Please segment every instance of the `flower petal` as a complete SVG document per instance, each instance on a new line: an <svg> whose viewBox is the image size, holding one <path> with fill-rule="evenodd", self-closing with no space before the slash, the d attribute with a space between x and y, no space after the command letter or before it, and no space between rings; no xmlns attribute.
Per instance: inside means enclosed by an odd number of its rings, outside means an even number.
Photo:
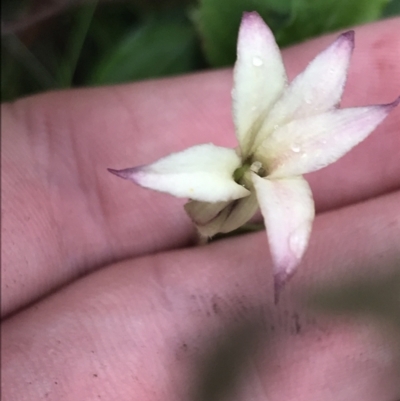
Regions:
<svg viewBox="0 0 400 401"><path fill-rule="evenodd" d="M185 205L185 209L188 214L196 225L199 232L203 237L211 237L218 233L228 233L240 227L251 219L257 210L258 206L256 195L253 191L250 196L227 203L221 202L213 204L203 202L191 201Z"/></svg>
<svg viewBox="0 0 400 401"><path fill-rule="evenodd" d="M275 131L271 136L267 138L257 150L255 157L267 167L270 178L278 178L299 175L320 169L336 161L356 145L366 138L399 102L400 98L391 104L335 110L330 112L292 122Z"/></svg>
<svg viewBox="0 0 400 401"><path fill-rule="evenodd" d="M185 210L193 222L195 224L201 226L206 225L216 218L221 212L227 206L231 203L230 201L226 202L217 202L213 203L191 200L183 206Z"/></svg>
<svg viewBox="0 0 400 401"><path fill-rule="evenodd" d="M254 215L258 209L258 203L257 198L255 192L252 192L249 197L239 199L235 201L220 230L223 233L227 233L232 231L240 227L249 221Z"/></svg>
<svg viewBox="0 0 400 401"><path fill-rule="evenodd" d="M233 180L233 172L239 167L241 162L239 157L234 150L209 144L204 144L189 148L181 152L172 154L159 160L152 164L121 170L108 170L123 178L128 179L141 186L163 192L169 193L175 196L210 202L229 201L248 196L250 192Z"/></svg>
<svg viewBox="0 0 400 401"><path fill-rule="evenodd" d="M257 136L253 149L254 149L269 135L278 127L286 123L295 119L303 118L326 112L339 104L342 95L346 79L351 56L354 46L354 31L349 31L340 35L335 42L322 52L310 63L306 69L293 80L282 96L273 107L264 122Z"/></svg>
<svg viewBox="0 0 400 401"><path fill-rule="evenodd" d="M198 231L201 236L206 238L210 238L217 234L221 232L221 228L224 222L229 215L229 213L232 207L230 202L229 205L225 207L222 211L215 216L216 217L203 225L200 225L196 224L196 227Z"/></svg>
<svg viewBox="0 0 400 401"><path fill-rule="evenodd" d="M287 82L285 70L279 49L271 31L256 12L244 13L240 28L237 49L237 59L234 70L233 111L236 134L242 153L242 157L246 158L254 136L267 112L281 94Z"/></svg>
<svg viewBox="0 0 400 401"><path fill-rule="evenodd" d="M306 249L311 231L312 222L314 218L314 204L310 188L306 180L301 177L293 177L289 179L271 180L266 178L262 178L253 173L252 177L258 200L265 223L273 265L273 270L275 286L275 297L276 301L280 288L283 286L299 263Z"/></svg>

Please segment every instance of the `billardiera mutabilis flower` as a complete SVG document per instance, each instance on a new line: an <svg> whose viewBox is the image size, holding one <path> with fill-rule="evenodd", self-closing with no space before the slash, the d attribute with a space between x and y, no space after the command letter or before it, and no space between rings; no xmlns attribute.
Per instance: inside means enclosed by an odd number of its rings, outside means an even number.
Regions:
<svg viewBox="0 0 400 401"><path fill-rule="evenodd" d="M244 13L240 27L237 49L237 60L234 68L233 113L238 147L233 149L207 144L198 145L165 157L151 164L120 170L109 170L114 174L147 188L190 199L185 206L186 211L196 225L201 237L211 237L218 233L227 233L240 227L251 219L259 207L264 218L273 266L275 297L299 263L307 247L314 217L314 205L309 185L302 175L320 169L337 160L357 144L366 138L399 102L400 98L390 104L340 109L338 105L342 95L354 42L354 32L350 31L342 34L310 63L306 69L289 84L279 49L270 30L256 12Z"/></svg>

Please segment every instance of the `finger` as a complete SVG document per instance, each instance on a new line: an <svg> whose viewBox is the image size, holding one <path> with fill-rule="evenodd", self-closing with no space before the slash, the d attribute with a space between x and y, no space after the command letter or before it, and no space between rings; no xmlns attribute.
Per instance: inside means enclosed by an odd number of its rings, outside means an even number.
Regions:
<svg viewBox="0 0 400 401"><path fill-rule="evenodd" d="M5 241L3 245L3 311L8 312L87 271L110 261L186 245L190 241L194 231L181 206L182 201L143 189L117 179L106 172L107 167L121 168L149 162L169 153L198 143L213 142L218 145L235 146L231 113L230 89L232 82L231 71L217 71L192 76L113 87L48 94L25 99L3 108L2 118L3 144L3 228ZM309 177L315 196L318 210L326 210L394 190L399 184L400 159L398 155L400 140L397 128L400 123L400 111L396 109L371 137L339 162ZM374 25L357 28L357 43L343 104L352 105L391 101L398 95L400 67L396 60L400 43L397 33L400 26L400 20L388 20ZM285 50L284 57L291 77L300 72L309 60L334 39L329 36Z"/></svg>
<svg viewBox="0 0 400 401"><path fill-rule="evenodd" d="M260 358L247 365L246 379L241 381L235 393L252 400L277 399L316 400L356 400L396 399L400 396L395 355L391 346L379 333L373 321L343 317L333 319L326 315L318 315L305 309L297 295L316 287L323 288L346 278L367 279L372 282L396 269L400 256L398 242L400 231L400 192L317 216L310 248L302 265L285 291L277 309L273 305L272 283L265 237L258 233L216 242L207 247L169 252L120 263L90 275L5 322L3 328L3 393L6 399L62 399L66 400L105 398L122 400L178 400L189 399L187 391L194 382L197 361L211 341L220 341L223 330L235 323L245 323L255 313L261 317L264 337L269 339L270 347L258 352Z"/></svg>

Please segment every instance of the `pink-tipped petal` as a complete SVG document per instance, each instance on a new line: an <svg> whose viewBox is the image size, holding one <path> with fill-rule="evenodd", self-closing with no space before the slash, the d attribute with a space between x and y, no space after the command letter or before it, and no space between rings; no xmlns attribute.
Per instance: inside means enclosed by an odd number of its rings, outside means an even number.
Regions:
<svg viewBox="0 0 400 401"><path fill-rule="evenodd" d="M259 145L278 127L295 119L304 118L331 110L339 103L343 92L351 56L354 46L354 31L349 31L340 35L335 42L323 51L310 63L306 69L293 80L282 96L273 107L264 122L256 138L253 148L254 149Z"/></svg>
<svg viewBox="0 0 400 401"><path fill-rule="evenodd" d="M296 267L299 263L306 249L311 231L312 224L314 217L314 204L310 188L306 180L301 177L295 177L286 179L274 180L270 180L266 178L262 178L253 173L252 177L258 200L261 211L264 218L273 264L273 270L275 286L275 299L276 301L280 290L287 280L293 273Z"/></svg>
<svg viewBox="0 0 400 401"><path fill-rule="evenodd" d="M291 277L285 272L283 271L274 275L273 280L274 286L273 284L274 292L274 304L277 305L279 301L280 295L285 285L289 279Z"/></svg>
<svg viewBox="0 0 400 401"><path fill-rule="evenodd" d="M268 168L270 178L277 178L300 175L320 169L336 161L356 145L365 139L384 119L393 108L398 104L398 100L390 104L356 108L340 109L304 119L294 121L277 130L263 142L256 152L256 158L264 163Z"/></svg>
<svg viewBox="0 0 400 401"><path fill-rule="evenodd" d="M248 196L250 192L242 186L236 183L233 178L233 173L240 165L241 161L234 150L209 144L205 144L189 148L181 152L172 154L157 161L153 164L120 170L111 170L111 172L123 178L128 179L143 187L172 194L177 197L189 198L206 202L217 202L233 200Z"/></svg>
<svg viewBox="0 0 400 401"><path fill-rule="evenodd" d="M240 28L237 49L237 59L234 70L233 112L237 138L244 158L246 158L253 138L267 112L282 93L287 81L286 74L279 49L276 43L272 32L256 12L244 13Z"/></svg>
<svg viewBox="0 0 400 401"><path fill-rule="evenodd" d="M132 176L134 176L136 171L142 167L143 166L136 166L138 167L129 168L121 170L119 170L108 168L107 169L109 172L121 178L130 180Z"/></svg>

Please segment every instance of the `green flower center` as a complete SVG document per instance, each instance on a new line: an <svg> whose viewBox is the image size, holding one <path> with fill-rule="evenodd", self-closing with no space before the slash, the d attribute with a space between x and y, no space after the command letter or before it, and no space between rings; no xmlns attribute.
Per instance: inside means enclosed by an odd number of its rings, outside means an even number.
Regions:
<svg viewBox="0 0 400 401"><path fill-rule="evenodd" d="M245 173L247 172L251 165L250 163L244 163L244 164L235 170L233 174L233 179L234 177L235 182L239 183L242 179Z"/></svg>
<svg viewBox="0 0 400 401"><path fill-rule="evenodd" d="M248 170L249 170L255 173L261 177L266 177L267 173L261 162L257 161L253 162L249 161L245 161L243 165L236 169L233 174L234 181L240 184L244 176Z"/></svg>

